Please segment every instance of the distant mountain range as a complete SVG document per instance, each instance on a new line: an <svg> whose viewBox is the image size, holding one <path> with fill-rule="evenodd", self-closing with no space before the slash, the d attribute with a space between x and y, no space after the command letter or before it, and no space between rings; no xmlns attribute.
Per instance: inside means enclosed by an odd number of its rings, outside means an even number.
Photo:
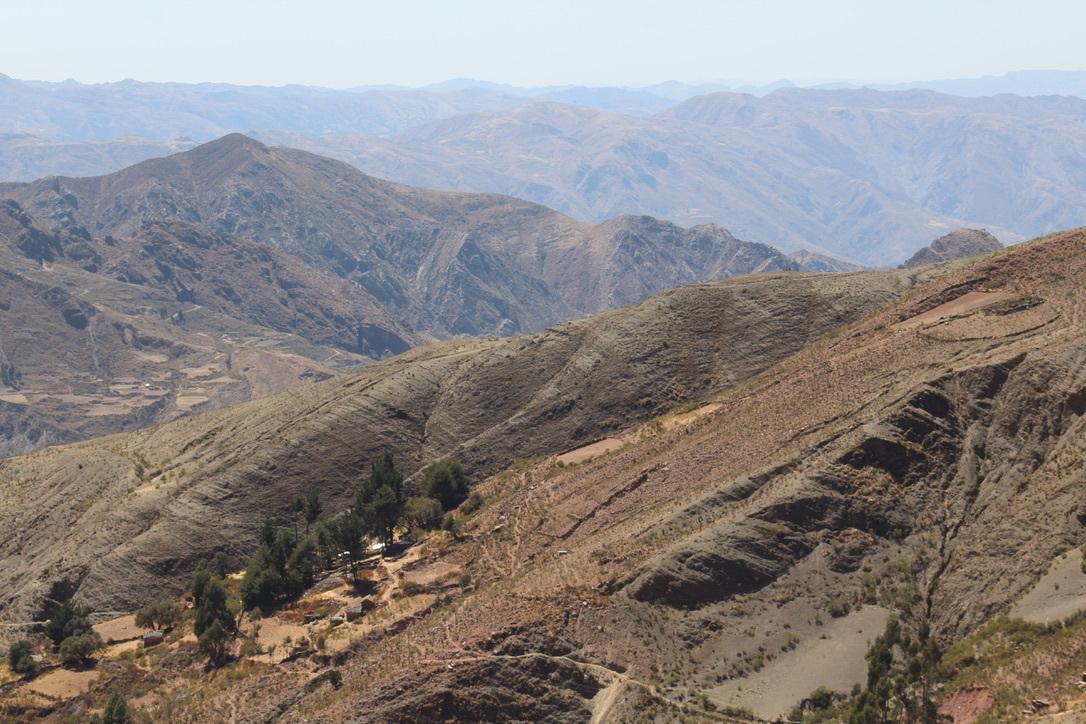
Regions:
<svg viewBox="0 0 1086 724"><path fill-rule="evenodd" d="M1086 100L1066 97L1024 98L1014 96L968 99L928 92L828 91L785 89L764 97L727 93L697 96L653 117L632 117L549 102L435 121L390 138L332 135L314 138L268 132L260 137L344 159L368 172L422 186L500 192L543 203L578 218L598 220L637 210L686 224L721 223L743 238L755 238L783 249L815 248L868 265L897 264L932 238L962 226L987 227L1007 243L1086 222Z"/></svg>
<svg viewBox="0 0 1086 724"><path fill-rule="evenodd" d="M629 94L628 104L640 96L647 108L668 101L672 104L700 95L725 91L764 96L777 90L791 88L810 88L818 90L858 89L863 88L888 91L920 89L967 97L976 97L1009 94L1025 96L1064 95L1086 97L1086 70L1021 70L1003 74L968 78L925 80L892 83L880 82L852 82L798 83L784 79L766 83L753 83L734 80L723 80L705 83L688 83L673 81L641 86L606 87L575 85L535 87L495 83L461 78L424 86L419 90L440 91L485 90L541 100L563 101L559 94L567 94L565 102L570 98L582 99L584 105L607 110L619 110L607 106L606 98L616 98L619 91ZM355 90L411 90L406 87L386 86L364 86Z"/></svg>
<svg viewBox="0 0 1086 724"><path fill-rule="evenodd" d="M1022 70L999 75L989 75L972 78L933 80L888 84L883 83L865 84L866 87L882 90L926 89L943 93L968 97L976 97L1009 94L1025 96L1065 95L1069 96L1086 97L1086 70ZM832 84L824 87L861 87L853 84Z"/></svg>
<svg viewBox="0 0 1086 724"><path fill-rule="evenodd" d="M369 174L416 186L513 195L593 224L629 213L670 219L684 226L713 223L787 251L805 249L868 265L897 265L930 239L962 226L988 228L1007 243L1086 223L1086 100L1070 96L1027 97L1010 95L968 98L926 91L822 90L782 87L764 96L726 92L696 95L716 87L670 83L638 89L566 87L531 89L461 80L419 89L372 88L341 91L293 86L274 88L124 82L92 86L0 80L0 178L23 181L50 175L95 175L114 171L137 161L194 147L199 140L241 129L267 143L301 148L350 163ZM1070 87L1076 73L1006 75L1000 82L1021 84L1046 79Z"/></svg>
<svg viewBox="0 0 1086 724"><path fill-rule="evenodd" d="M299 133L354 133L391 134L427 121L458 114L513 106L523 102L502 94L471 90L449 93L391 90L355 92L300 86L269 87L216 84L146 83L131 80L93 85L23 81L0 75L0 132L23 133L58 140L102 140L134 136L156 140L193 139L199 141L210 140L233 131L270 128Z"/></svg>
<svg viewBox="0 0 1086 724"><path fill-rule="evenodd" d="M636 87L574 85L530 87L467 79L454 79L417 88L389 85L363 86L342 90L308 86L243 86L219 83L161 83L130 80L97 84L19 80L0 74L0 134L26 135L58 141L114 140L134 135L150 141L209 140L234 131L267 130L314 135L336 133L392 135L431 121L467 113L493 111L536 102L551 102L632 115L653 115L696 96L728 91L758 97L799 86L786 80L760 84L726 81L703 83L668 82ZM966 97L1012 94L1023 96L1064 95L1086 97L1086 71L1020 71L999 76L889 84L828 83L809 87L823 89L929 90Z"/></svg>
<svg viewBox="0 0 1086 724"><path fill-rule="evenodd" d="M272 148L238 133L173 156L149 160L107 176L88 178L49 178L27 184L0 184L0 195L16 200L32 216L58 228L85 228L92 236L130 236L152 221L178 220L215 233L235 235L271 245L319 271L350 280L376 304L424 338L514 333L639 300L650 294L679 284L769 269L798 269L798 265L770 246L739 241L720 226L706 225L686 229L645 216L621 217L596 225L580 223L540 205L498 195L430 191L377 180L342 162L290 148Z"/></svg>

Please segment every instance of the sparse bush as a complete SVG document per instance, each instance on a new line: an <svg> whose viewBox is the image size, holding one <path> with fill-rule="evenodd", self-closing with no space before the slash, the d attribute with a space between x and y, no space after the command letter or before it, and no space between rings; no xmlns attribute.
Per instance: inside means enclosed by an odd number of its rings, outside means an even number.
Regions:
<svg viewBox="0 0 1086 724"><path fill-rule="evenodd" d="M451 512L446 514L442 520L441 529L450 533L455 537L458 537L460 525L455 515Z"/></svg>
<svg viewBox="0 0 1086 724"><path fill-rule="evenodd" d="M482 507L484 500L482 494L477 491L472 491L461 507L462 511L467 514L473 513Z"/></svg>
<svg viewBox="0 0 1086 724"><path fill-rule="evenodd" d="M86 664L90 660L94 653L101 649L103 645L102 638L95 632L91 632L77 634L64 639L59 650L62 664L67 667L74 667Z"/></svg>
<svg viewBox="0 0 1086 724"><path fill-rule="evenodd" d="M54 644L59 644L67 638L72 636L90 632L92 628L88 618L89 610L83 607L77 606L70 601L66 601L56 610L51 618L46 623L44 627L45 634Z"/></svg>
<svg viewBox="0 0 1086 724"><path fill-rule="evenodd" d="M223 626L220 620L214 619L198 638L198 647L201 653L205 655L213 665L219 665L225 658L227 646L232 634Z"/></svg>
<svg viewBox="0 0 1086 724"><path fill-rule="evenodd" d="M337 669L333 669L328 672L327 677L329 682L334 688L338 689L342 684L342 674Z"/></svg>
<svg viewBox="0 0 1086 724"><path fill-rule="evenodd" d="M243 657L248 657L260 655L264 653L263 648L258 641L252 639L244 641L240 652Z"/></svg>
<svg viewBox="0 0 1086 724"><path fill-rule="evenodd" d="M440 524L442 517L442 505L436 498L416 496L408 499L404 508L404 520L408 525L429 530L436 528Z"/></svg>
<svg viewBox="0 0 1086 724"><path fill-rule="evenodd" d="M840 712L836 710L838 705L848 698L846 695L835 692L821 685L793 708L788 717L789 721L801 721L807 724L819 724L823 722L840 721Z"/></svg>
<svg viewBox="0 0 1086 724"><path fill-rule="evenodd" d="M138 610L135 615L135 622L137 626L155 629L165 629L172 628L180 618L180 609L172 599L162 599Z"/></svg>
<svg viewBox="0 0 1086 724"><path fill-rule="evenodd" d="M834 618L839 618L849 614L851 607L847 600L841 598L837 598L830 601L827 607L827 612Z"/></svg>
<svg viewBox="0 0 1086 724"><path fill-rule="evenodd" d="M424 472L424 480L421 487L421 496L437 499L444 510L451 510L467 497L468 493L467 478L462 466L454 460L447 459L438 461L428 466Z"/></svg>
<svg viewBox="0 0 1086 724"><path fill-rule="evenodd" d="M8 653L8 666L12 672L20 675L36 673L38 667L36 661L32 658L33 650L31 643L25 639L17 641L10 646Z"/></svg>
<svg viewBox="0 0 1086 724"><path fill-rule="evenodd" d="M105 708L101 715L94 715L90 720L91 724L132 724L134 720L129 710L125 699L118 693L113 693L107 700Z"/></svg>

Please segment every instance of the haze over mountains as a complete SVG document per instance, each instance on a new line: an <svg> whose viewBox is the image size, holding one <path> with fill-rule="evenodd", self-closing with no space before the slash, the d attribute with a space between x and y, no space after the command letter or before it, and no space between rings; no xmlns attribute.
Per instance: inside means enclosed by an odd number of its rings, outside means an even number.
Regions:
<svg viewBox="0 0 1086 724"><path fill-rule="evenodd" d="M250 87L210 83L44 83L0 77L0 531L0 685L0 720L119 721L219 722L778 722L874 724L1086 721L1086 119L1086 73L1028 71L1001 76L877 87L660 83L638 87L521 87L460 78L423 87Z"/></svg>
<svg viewBox="0 0 1086 724"><path fill-rule="evenodd" d="M552 104L535 105L473 117L457 117L415 128L391 139L329 136L314 140L268 135L345 159L376 174L428 186L499 191L543 202L577 217L595 219L636 208L684 223L719 222L738 233L788 250L809 245L864 264L902 262L921 241L961 226L988 227L1007 241L1085 223L1081 159L1084 153L1086 101L1070 98L1015 98L965 99L922 91L908 92L781 90L762 98L727 93L698 96L652 118L636 118Z"/></svg>
<svg viewBox="0 0 1086 724"><path fill-rule="evenodd" d="M756 272L843 269L848 265L815 254L792 258L767 245L739 240L719 225L686 228L646 216L624 216L596 225L580 223L542 206L501 196L423 190L380 181L340 162L288 148L272 148L237 133L170 157L149 160L105 177L51 178L27 184L0 184L0 254L5 260L4 311L0 318L0 356L7 372L0 388L0 454L126 429L241 401L330 375L334 370L405 351L416 344L457 336L507 336L628 304L672 286Z"/></svg>
<svg viewBox="0 0 1086 724"><path fill-rule="evenodd" d="M306 149L348 162L377 177L424 187L507 194L545 205L592 224L623 214L650 214L685 226L716 222L738 235L791 251L806 247L870 266L899 263L932 238L962 226L988 228L1007 243L1083 223L1086 100L1069 96L964 98L926 91L826 90L783 88L762 96L721 92L688 96L711 88L670 84L651 92L666 95L666 102L637 109L628 102L594 100L588 89L518 89L470 81L439 84L428 89L339 91L302 87L264 88L126 82L93 86L30 83L5 78L2 83L12 101L0 109L0 178L27 180L47 175L82 175L112 171L141 158L169 153L230 131L250 131L268 143ZM599 96L628 96L635 91L611 89Z"/></svg>

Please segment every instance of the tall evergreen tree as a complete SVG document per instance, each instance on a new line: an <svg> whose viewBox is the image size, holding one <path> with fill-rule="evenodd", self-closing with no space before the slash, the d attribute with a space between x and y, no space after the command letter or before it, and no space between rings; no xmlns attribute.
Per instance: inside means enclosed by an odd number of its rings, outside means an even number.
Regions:
<svg viewBox="0 0 1086 724"><path fill-rule="evenodd" d="M420 492L422 496L435 499L441 503L444 510L451 510L461 503L468 495L468 488L467 477L461 465L455 460L446 459L438 461L428 466L424 472L423 481Z"/></svg>
<svg viewBox="0 0 1086 724"><path fill-rule="evenodd" d="M310 526L317 521L322 511L322 506L320 502L318 490L314 488L309 491L306 497L304 504L304 516L306 523L306 535L309 535Z"/></svg>
<svg viewBox="0 0 1086 724"><path fill-rule="evenodd" d="M221 629L232 635L236 630L234 619L227 605L227 594L222 580L215 576L211 576L204 587L196 611L194 626L194 632L198 637L202 634L215 622L219 622Z"/></svg>
<svg viewBox="0 0 1086 724"><path fill-rule="evenodd" d="M355 511L362 518L365 533L382 541L386 546L392 544L395 525L399 522L405 502L403 491L403 476L395 467L391 454L386 451L372 463L370 476L365 482L357 495Z"/></svg>

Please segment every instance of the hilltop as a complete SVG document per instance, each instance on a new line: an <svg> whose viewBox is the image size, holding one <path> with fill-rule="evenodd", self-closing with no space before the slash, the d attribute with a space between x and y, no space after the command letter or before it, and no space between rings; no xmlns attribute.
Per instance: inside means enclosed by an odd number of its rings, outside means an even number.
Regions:
<svg viewBox="0 0 1086 724"><path fill-rule="evenodd" d="M935 240L929 245L919 250L902 265L906 267L914 267L992 252L1003 248L1002 243L988 231L977 229L959 229Z"/></svg>

